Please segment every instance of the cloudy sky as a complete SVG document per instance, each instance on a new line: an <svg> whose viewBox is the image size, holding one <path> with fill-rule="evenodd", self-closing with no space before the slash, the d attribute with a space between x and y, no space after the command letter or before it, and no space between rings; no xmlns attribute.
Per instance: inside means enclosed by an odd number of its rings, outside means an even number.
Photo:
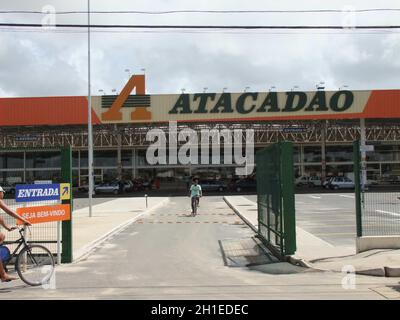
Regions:
<svg viewBox="0 0 400 320"><path fill-rule="evenodd" d="M127 32L122 30L106 31L94 30L92 34L92 94L97 95L101 89L110 95L113 88L120 90L127 79L128 75L125 69L130 69L132 73L142 73L145 68L147 93L179 93L183 87L188 92L202 92L206 86L209 92L221 92L225 86L229 92L241 92L248 86L250 91L266 91L273 85L279 90L290 90L294 85L303 90L313 90L317 82L324 81L326 88L335 90L345 84L351 89L400 88L400 30L382 31L355 30L307 31L274 30L252 31L214 31L138 30ZM110 11L215 10L296 10L331 9L344 10L344 13L290 13L204 14L186 13L157 15L141 14L92 14L92 24L127 24L285 25L348 25L354 23L358 25L400 25L400 5L399 0L363 1L348 0L318 1L215 0L211 1L150 0L91 0L91 11ZM10 29L0 27L0 96L28 96L87 95L87 33L83 30ZM87 0L62 1L58 0L0 0L0 22L39 23L48 21L44 15L30 14L8 14L3 11L18 10L41 11L45 8L54 8L57 12L86 10ZM56 15L56 23L87 23L86 14ZM381 11L350 14L349 10L396 7L399 11Z"/></svg>

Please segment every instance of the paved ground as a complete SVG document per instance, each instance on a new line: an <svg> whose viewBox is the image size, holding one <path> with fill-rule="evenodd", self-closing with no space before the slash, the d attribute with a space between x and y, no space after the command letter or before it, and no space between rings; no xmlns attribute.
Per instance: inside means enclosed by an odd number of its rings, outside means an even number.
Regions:
<svg viewBox="0 0 400 320"><path fill-rule="evenodd" d="M294 299L371 299L396 298L398 280L360 276L356 276L356 285L354 289L346 289L342 287L343 275L339 273L319 272L312 272L283 263L264 264L251 267L234 267L229 265L238 265L256 253L251 241L254 234L227 206L221 197L207 197L202 199L200 205L200 215L194 218L188 216L190 203L187 197L171 198L168 204L145 216L116 235L83 261L59 267L56 274L56 289L29 288L19 281L1 285L0 297L4 299L23 298L50 299L104 298L125 299Z"/></svg>
<svg viewBox="0 0 400 320"><path fill-rule="evenodd" d="M328 194L296 194L296 219L298 226L316 236L330 243L335 246L353 246L356 233L355 201L354 194L348 193L330 193ZM363 223L364 235L382 235L381 231L394 234L400 233L400 200L396 197L400 197L400 193L365 193L365 213ZM250 200L256 202L258 197L256 195L245 196Z"/></svg>

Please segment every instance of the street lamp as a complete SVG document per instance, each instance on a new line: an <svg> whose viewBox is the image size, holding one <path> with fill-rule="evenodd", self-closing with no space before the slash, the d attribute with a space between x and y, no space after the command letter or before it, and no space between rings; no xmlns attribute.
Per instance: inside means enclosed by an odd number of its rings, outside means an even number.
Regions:
<svg viewBox="0 0 400 320"><path fill-rule="evenodd" d="M275 86L271 86L269 89L269 92L273 91L273 90L277 88Z"/></svg>
<svg viewBox="0 0 400 320"><path fill-rule="evenodd" d="M186 89L185 88L181 88L182 95L183 93L184 95L184 93Z"/></svg>
<svg viewBox="0 0 400 320"><path fill-rule="evenodd" d="M113 92L111 93L116 93L118 91L115 89L110 90Z"/></svg>
<svg viewBox="0 0 400 320"><path fill-rule="evenodd" d="M141 69L141 70L144 75L146 70L147 69L143 68Z"/></svg>
<svg viewBox="0 0 400 320"><path fill-rule="evenodd" d="M244 90L244 92L248 92L246 91L251 88L249 86L248 87L247 85Z"/></svg>
<svg viewBox="0 0 400 320"><path fill-rule="evenodd" d="M102 93L102 95L106 95L105 91L103 89L99 89L98 92Z"/></svg>
<svg viewBox="0 0 400 320"><path fill-rule="evenodd" d="M320 83L316 85L317 90L324 90L325 88L325 82L323 82L321 81Z"/></svg>
<svg viewBox="0 0 400 320"><path fill-rule="evenodd" d="M208 87L204 87L203 89L203 93L205 93L208 89Z"/></svg>
<svg viewBox="0 0 400 320"><path fill-rule="evenodd" d="M348 88L348 85L344 85L341 87L339 87L339 91L340 91L345 88Z"/></svg>
<svg viewBox="0 0 400 320"><path fill-rule="evenodd" d="M132 77L131 76L131 70L129 69L125 69L125 72L128 74L128 78Z"/></svg>
<svg viewBox="0 0 400 320"><path fill-rule="evenodd" d="M224 94L225 92L225 91L229 88L225 87L224 87L222 91Z"/></svg>
<svg viewBox="0 0 400 320"><path fill-rule="evenodd" d="M291 89L292 92L294 89L299 89L299 86L296 85L292 87L294 88Z"/></svg>
<svg viewBox="0 0 400 320"><path fill-rule="evenodd" d="M92 119L91 84L91 47L90 42L91 38L90 29L90 0L87 1L88 13L88 71L88 175L89 183L88 187L89 187L88 193L89 207L89 217L92 217L92 205L93 183L94 183L93 178L93 146Z"/></svg>

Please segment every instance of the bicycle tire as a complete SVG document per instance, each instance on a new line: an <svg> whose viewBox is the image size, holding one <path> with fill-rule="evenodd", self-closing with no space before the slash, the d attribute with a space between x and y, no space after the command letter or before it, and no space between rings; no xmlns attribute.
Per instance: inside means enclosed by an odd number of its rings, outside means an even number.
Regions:
<svg viewBox="0 0 400 320"><path fill-rule="evenodd" d="M39 245L33 244L25 247L18 253L15 264L15 269L22 281L31 286L39 286L48 283L53 275L55 267L54 257L50 251L46 247ZM25 253L27 262L25 267L22 265ZM44 271L47 266L48 272L42 272Z"/></svg>
<svg viewBox="0 0 400 320"><path fill-rule="evenodd" d="M191 199L192 203L192 216L195 217L197 213L197 202L195 198L195 197Z"/></svg>

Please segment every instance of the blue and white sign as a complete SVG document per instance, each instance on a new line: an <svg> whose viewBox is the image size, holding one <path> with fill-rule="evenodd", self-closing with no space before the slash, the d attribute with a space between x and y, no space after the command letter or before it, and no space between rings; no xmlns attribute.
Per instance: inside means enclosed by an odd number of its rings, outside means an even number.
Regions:
<svg viewBox="0 0 400 320"><path fill-rule="evenodd" d="M60 200L60 184L35 184L27 185L21 184L16 186L15 198L16 202L28 202L41 201L56 200Z"/></svg>

